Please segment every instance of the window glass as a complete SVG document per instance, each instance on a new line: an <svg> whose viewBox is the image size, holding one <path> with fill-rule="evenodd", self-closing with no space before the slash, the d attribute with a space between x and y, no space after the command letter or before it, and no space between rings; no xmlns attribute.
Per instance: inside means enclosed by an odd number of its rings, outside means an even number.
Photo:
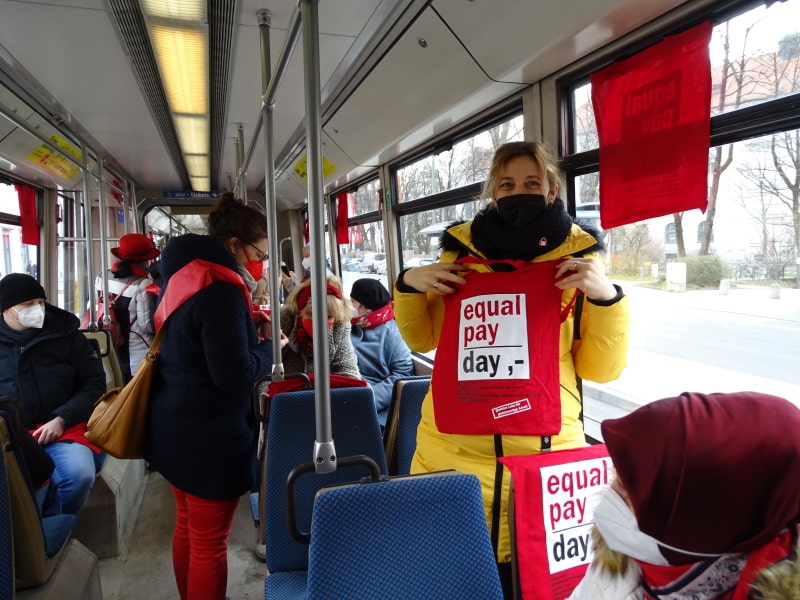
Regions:
<svg viewBox="0 0 800 600"><path fill-rule="evenodd" d="M349 244L339 244L339 252L344 293L348 296L353 283L358 279L365 277L380 280L387 289L391 289L388 283L386 260L386 254L384 246L384 230L382 221L374 221L366 223L349 226Z"/></svg>
<svg viewBox="0 0 800 600"><path fill-rule="evenodd" d="M587 83L574 89L572 95L573 109L572 114L574 138L573 142L574 146L574 152L577 153L599 148L599 141L593 107L591 100L591 85Z"/></svg>
<svg viewBox="0 0 800 600"><path fill-rule="evenodd" d="M494 151L504 142L523 140L523 121L521 115L514 118L457 143L447 150L434 154L430 154L411 164L398 169L396 174L399 203L408 202L486 180Z"/></svg>
<svg viewBox="0 0 800 600"><path fill-rule="evenodd" d="M452 206L404 215L399 218L402 244L401 269L416 266L438 260L439 254L438 244L443 232L446 227L456 221L466 221L472 219L477 212L489 202L485 199L477 199Z"/></svg>
<svg viewBox="0 0 800 600"><path fill-rule="evenodd" d="M378 211L380 195L379 196L380 184L377 178L359 186L352 194L352 201L350 202L348 218Z"/></svg>
<svg viewBox="0 0 800 600"><path fill-rule="evenodd" d="M603 232L606 249L603 259L609 276L624 289L631 306L631 348L627 367L618 380L604 385L590 384L614 395L644 402L689 390L710 392L753 389L789 398L800 398L800 373L790 365L799 352L800 326L798 268L800 253L800 169L797 151L800 146L800 129L711 148L709 164L709 210L693 210L618 227ZM585 176L574 179L577 188L587 187Z"/></svg>
<svg viewBox="0 0 800 600"><path fill-rule="evenodd" d="M769 8L761 6L716 26L713 32L710 48L712 75L712 94L711 105L712 115L727 112L800 92L800 3L793 1L773 3Z"/></svg>
<svg viewBox="0 0 800 600"><path fill-rule="evenodd" d="M800 92L800 1L773 2L769 8L761 6L715 26L709 47L712 82L711 115L721 114ZM599 143L591 100L591 85L587 83L572 89L573 152L577 153L598 148Z"/></svg>
<svg viewBox="0 0 800 600"><path fill-rule="evenodd" d="M19 199L14 185L0 183L0 225L0 236L2 236L2 262L0 262L0 277L10 273L27 273L38 279L38 247L22 243L22 231L19 220Z"/></svg>

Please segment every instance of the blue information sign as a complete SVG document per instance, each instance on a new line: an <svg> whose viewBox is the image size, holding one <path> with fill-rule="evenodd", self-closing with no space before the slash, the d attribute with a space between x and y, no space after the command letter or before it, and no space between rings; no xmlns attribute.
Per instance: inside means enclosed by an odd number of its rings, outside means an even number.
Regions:
<svg viewBox="0 0 800 600"><path fill-rule="evenodd" d="M219 192L214 191L200 192L189 190L163 190L162 194L164 198L177 199L215 199L219 197Z"/></svg>

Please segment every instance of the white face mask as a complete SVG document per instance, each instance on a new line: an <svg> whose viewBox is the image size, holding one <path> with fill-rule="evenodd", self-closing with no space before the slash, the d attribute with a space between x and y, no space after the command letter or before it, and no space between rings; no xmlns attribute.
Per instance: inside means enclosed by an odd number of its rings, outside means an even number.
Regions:
<svg viewBox="0 0 800 600"><path fill-rule="evenodd" d="M302 263L303 268L306 270L310 270L311 266L311 258L309 257L305 257L307 258L303 258Z"/></svg>
<svg viewBox="0 0 800 600"><path fill-rule="evenodd" d="M43 304L38 304L36 305L27 307L19 310L16 316L16 320L24 327L29 328L42 328L45 317L45 309Z"/></svg>
<svg viewBox="0 0 800 600"><path fill-rule="evenodd" d="M609 488L597 506L594 513L594 521L609 548L637 560L650 564L660 566L666 566L670 564L659 550L659 545L679 553L700 558L715 558L722 555L696 553L671 546L658 541L654 538L640 531L634 514L628 505L614 489Z"/></svg>

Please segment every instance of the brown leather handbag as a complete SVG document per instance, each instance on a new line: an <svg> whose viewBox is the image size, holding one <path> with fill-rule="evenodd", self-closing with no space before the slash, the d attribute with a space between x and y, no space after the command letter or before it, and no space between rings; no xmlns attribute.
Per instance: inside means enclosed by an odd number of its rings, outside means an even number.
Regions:
<svg viewBox="0 0 800 600"><path fill-rule="evenodd" d="M101 448L111 456L121 459L135 459L143 457L143 445L152 384L157 364L158 351L165 329L163 325L156 335L145 357L141 362L131 380L123 387L117 387L107 392L98 399L93 412L88 420L86 436L89 441Z"/></svg>

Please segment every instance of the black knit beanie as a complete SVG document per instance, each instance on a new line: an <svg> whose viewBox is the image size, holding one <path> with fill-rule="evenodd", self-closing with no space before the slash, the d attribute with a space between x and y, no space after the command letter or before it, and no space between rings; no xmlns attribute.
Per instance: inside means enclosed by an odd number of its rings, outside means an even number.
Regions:
<svg viewBox="0 0 800 600"><path fill-rule="evenodd" d="M46 295L43 287L39 284L37 280L30 275L18 273L11 273L0 279L0 313L11 307L30 300L39 298L46 299Z"/></svg>
<svg viewBox="0 0 800 600"><path fill-rule="evenodd" d="M363 278L354 282L349 296L370 310L375 310L384 306L390 302L391 297L387 289L382 285L380 281L368 278Z"/></svg>

